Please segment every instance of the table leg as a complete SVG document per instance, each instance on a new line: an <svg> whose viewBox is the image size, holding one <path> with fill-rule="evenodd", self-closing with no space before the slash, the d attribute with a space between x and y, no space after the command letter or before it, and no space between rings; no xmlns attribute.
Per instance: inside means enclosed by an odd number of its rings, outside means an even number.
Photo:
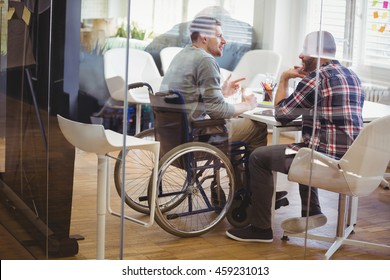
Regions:
<svg viewBox="0 0 390 280"><path fill-rule="evenodd" d="M137 104L136 107L136 122L135 135L139 133L140 133L141 129L141 125L142 111L142 104Z"/></svg>
<svg viewBox="0 0 390 280"><path fill-rule="evenodd" d="M273 126L272 137L272 145L276 145L279 144L280 135L280 131L279 127L275 126Z"/></svg>
<svg viewBox="0 0 390 280"><path fill-rule="evenodd" d="M277 172L273 171L274 190L274 192L272 202L272 215L271 219L272 223L272 227L274 227L275 206L275 202L277 183ZM272 145L276 145L279 144L280 135L280 131L278 127L277 126L273 126L272 139Z"/></svg>

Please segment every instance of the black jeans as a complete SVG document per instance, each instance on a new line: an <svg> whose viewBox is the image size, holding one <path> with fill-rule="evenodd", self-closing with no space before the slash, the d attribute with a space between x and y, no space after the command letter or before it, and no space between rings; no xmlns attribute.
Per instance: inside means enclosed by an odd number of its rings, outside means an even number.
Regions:
<svg viewBox="0 0 390 280"><path fill-rule="evenodd" d="M249 164L250 182L249 186L252 194L251 199L251 224L256 227L264 229L271 228L272 224L271 218L272 214L272 199L274 191L273 170L287 175L294 156L295 155L285 155L285 150L288 145L273 145L269 146L259 147L251 153L249 160ZM307 209L309 193L309 188L310 190L309 216L315 215L321 213L321 209L318 196L318 192L316 188L310 188L308 186L299 184L299 188L301 200L301 216L304 217L307 215Z"/></svg>

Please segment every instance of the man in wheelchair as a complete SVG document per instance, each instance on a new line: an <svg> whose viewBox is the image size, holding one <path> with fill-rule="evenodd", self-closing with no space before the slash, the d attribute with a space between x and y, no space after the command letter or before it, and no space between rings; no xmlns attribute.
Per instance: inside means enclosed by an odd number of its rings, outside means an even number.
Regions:
<svg viewBox="0 0 390 280"><path fill-rule="evenodd" d="M189 121L204 119L208 117L212 119L225 119L229 136L229 142L242 141L246 143L250 152L256 148L267 144L267 127L264 123L256 122L242 118L234 118L244 112L252 109L257 106L257 101L255 95L243 95L243 101L237 104L230 104L223 99L232 95L240 90L240 83L244 78L232 81L230 79L230 75L222 84L220 70L215 58L223 55L223 51L226 41L222 34L221 24L217 19L208 17L199 17L194 20L190 26L190 30L192 45L188 45L179 53L175 57L171 63L163 79L160 91L167 91L171 90L179 92L182 94L186 104L194 104L188 115Z"/></svg>

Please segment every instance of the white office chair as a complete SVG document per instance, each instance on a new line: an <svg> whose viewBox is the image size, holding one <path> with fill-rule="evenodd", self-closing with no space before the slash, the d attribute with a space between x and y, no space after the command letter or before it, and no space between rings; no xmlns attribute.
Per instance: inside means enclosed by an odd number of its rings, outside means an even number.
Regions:
<svg viewBox="0 0 390 280"><path fill-rule="evenodd" d="M160 56L162 68L163 73L165 74L171 62L178 52L179 53L183 48L181 47L164 47L160 52Z"/></svg>
<svg viewBox="0 0 390 280"><path fill-rule="evenodd" d="M86 124L73 121L57 115L60 128L65 138L75 147L86 152L94 153L98 156L97 187L97 245L96 259L104 259L105 251L105 222L106 208L112 215L121 216L118 213L112 212L109 206L109 181L108 177L109 173L109 167L107 154L111 152L121 150L123 146L124 136L111 130L105 130L102 125L92 124ZM158 142L142 139L131 136L126 136L126 149L137 149L148 150L154 154L154 170L158 170L159 154L160 143ZM126 219L149 228L154 222L155 203L151 203L150 216L148 222L138 220L131 217L125 216ZM153 179L153 189L156 190L157 172L153 172L152 181ZM155 190L150 201L155 201Z"/></svg>
<svg viewBox="0 0 390 280"><path fill-rule="evenodd" d="M377 249L383 249L390 254L390 245L377 244L361 241L348 239L348 237L355 227L354 223L348 223L349 227L345 227L347 214L346 213L348 201L350 204L353 197L357 197L366 196L373 192L380 184L390 158L390 115L373 121L365 126L343 157L339 160L333 159L325 155L307 148L300 149L293 161L288 174L288 180L333 192L339 193L339 212L336 237L330 237L307 234L307 238L324 241L334 242L325 255L325 259L329 259L343 244L352 245ZM293 236L305 237L305 234L293 234L285 232L286 235Z"/></svg>
<svg viewBox="0 0 390 280"><path fill-rule="evenodd" d="M128 102L136 104L136 129L135 133L138 134L141 129L141 118L142 104L150 104L149 95L146 88L139 88L126 91L127 85L125 85L126 61L126 48L113 48L104 53L104 75L111 98L115 101L123 102L125 99L125 92L127 92ZM128 84L138 82L148 83L154 91L159 89L161 84L162 78L154 61L152 56L146 51L135 49L129 49L128 74ZM110 99L108 103L113 102Z"/></svg>
<svg viewBox="0 0 390 280"><path fill-rule="evenodd" d="M244 77L247 79L241 82L242 87L247 87L251 86L255 84L260 88L260 81L253 80L259 77L258 74L272 74L276 78L279 73L282 58L280 54L274 51L270 50L263 50L258 49L254 50L251 50L245 53L242 57L237 65L233 71L232 78L236 79L239 78Z"/></svg>

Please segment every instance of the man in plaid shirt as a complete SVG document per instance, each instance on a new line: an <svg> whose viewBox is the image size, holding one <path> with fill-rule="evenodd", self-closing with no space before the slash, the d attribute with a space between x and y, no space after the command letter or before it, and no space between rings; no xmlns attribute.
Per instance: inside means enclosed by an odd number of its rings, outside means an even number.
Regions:
<svg viewBox="0 0 390 280"><path fill-rule="evenodd" d="M272 198L274 191L274 185L272 171L287 173L297 150L302 147L310 147L333 158L341 158L348 149L363 127L362 111L364 96L360 80L354 72L343 66L334 58L336 51L336 46L333 36L328 32L322 31L309 33L305 39L302 53L298 56L302 62L302 66L297 66L282 73L274 102L276 120L282 123L287 123L302 115L302 142L289 145L280 145L266 146L258 148L251 154L249 164L250 171L251 211L251 225L245 228L237 229L231 229L226 232L227 236L238 241L261 242L273 242L273 237L271 215ZM282 227L286 232L297 233L306 231L306 217L309 216L308 229L312 229L326 224L327 218L322 213L316 188L310 188L310 202L308 206L309 187L301 184L299 188L301 199L301 217L288 219L282 222ZM289 79L302 78L292 95L288 95L288 87Z"/></svg>

